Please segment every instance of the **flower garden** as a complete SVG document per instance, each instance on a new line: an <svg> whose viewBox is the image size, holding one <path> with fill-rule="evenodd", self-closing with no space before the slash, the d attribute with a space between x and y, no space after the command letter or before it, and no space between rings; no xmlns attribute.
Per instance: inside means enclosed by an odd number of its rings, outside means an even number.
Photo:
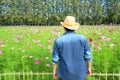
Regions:
<svg viewBox="0 0 120 80"><path fill-rule="evenodd" d="M16 26L18 27L0 27L0 73L15 72L50 72L51 74L52 70L52 51L55 38L59 37L60 36L64 33L64 30L60 27L36 27L20 27ZM92 52L93 59L92 72L97 73L120 73L120 29L119 27L101 26L92 27L82 26L75 32L77 33L86 36L89 42ZM47 78L44 80L54 80L52 79L47 79ZM109 76L108 80L112 80ZM101 80L104 80L104 76L103 79ZM118 78L115 79L118 80ZM96 79L97 80L97 76Z"/></svg>

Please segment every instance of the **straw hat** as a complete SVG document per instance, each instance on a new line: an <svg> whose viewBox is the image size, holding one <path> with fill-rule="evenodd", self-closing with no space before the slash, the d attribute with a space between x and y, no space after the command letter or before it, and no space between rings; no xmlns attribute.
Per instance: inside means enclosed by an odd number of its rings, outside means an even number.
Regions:
<svg viewBox="0 0 120 80"><path fill-rule="evenodd" d="M65 22L60 22L61 25L66 28L71 30L75 30L79 28L80 24L76 22L75 21L75 17L71 16L66 16L65 20L63 21Z"/></svg>

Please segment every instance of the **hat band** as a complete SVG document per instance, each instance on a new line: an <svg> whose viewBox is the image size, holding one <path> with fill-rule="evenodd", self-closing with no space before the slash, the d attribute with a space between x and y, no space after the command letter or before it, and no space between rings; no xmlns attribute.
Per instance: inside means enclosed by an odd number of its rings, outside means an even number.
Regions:
<svg viewBox="0 0 120 80"><path fill-rule="evenodd" d="M68 27L72 26L75 26L75 24L70 24L64 23L64 26L70 26Z"/></svg>

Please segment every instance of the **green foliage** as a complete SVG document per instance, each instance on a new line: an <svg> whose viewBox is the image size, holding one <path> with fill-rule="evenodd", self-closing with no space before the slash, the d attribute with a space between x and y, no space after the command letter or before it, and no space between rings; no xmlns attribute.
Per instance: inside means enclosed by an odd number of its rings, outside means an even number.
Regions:
<svg viewBox="0 0 120 80"><path fill-rule="evenodd" d="M33 72L52 72L52 53L53 45L55 38L56 38L64 33L63 29L58 27L59 28L51 27L7 27L0 27L0 69L0 73L9 72ZM96 28L97 27L84 27L80 26L82 27L75 32L86 36L88 40L88 42L91 37L92 41L93 42L89 42L90 46L91 47L93 60L92 65L92 73L119 73L120 69L120 61L119 63L120 57L120 36L119 38L120 32L120 28L116 27L100 27L100 26ZM95 76L94 79L96 80L100 80L98 76ZM100 79L103 80L107 79L105 78L107 77L103 77ZM109 80L112 80L112 78L110 77L108 77ZM89 80L91 80L94 78L89 78ZM118 78L115 78L115 80L118 80ZM51 77L53 76L50 76L51 80L52 79Z"/></svg>
<svg viewBox="0 0 120 80"><path fill-rule="evenodd" d="M0 0L0 25L5 25L18 24L22 24L29 25L27 24L40 25L40 24L57 25L55 24L59 25L59 22L63 20L65 16L70 15L75 16L78 22L79 22L82 24L91 24L89 25L98 24L119 24L120 22L120 0L64 0L66 1L62 0Z"/></svg>

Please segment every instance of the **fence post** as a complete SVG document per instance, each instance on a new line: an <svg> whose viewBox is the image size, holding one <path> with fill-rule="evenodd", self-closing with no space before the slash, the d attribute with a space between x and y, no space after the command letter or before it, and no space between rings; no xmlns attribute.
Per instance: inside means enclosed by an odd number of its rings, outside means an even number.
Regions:
<svg viewBox="0 0 120 80"><path fill-rule="evenodd" d="M113 73L112 77L113 75L113 80L114 80L114 71Z"/></svg>
<svg viewBox="0 0 120 80"><path fill-rule="evenodd" d="M1 72L0 74L0 80L1 80Z"/></svg>
<svg viewBox="0 0 120 80"><path fill-rule="evenodd" d="M23 70L23 80L25 80L25 75Z"/></svg>
<svg viewBox="0 0 120 80"><path fill-rule="evenodd" d="M31 70L31 80L32 80L33 72Z"/></svg>
<svg viewBox="0 0 120 80"><path fill-rule="evenodd" d="M94 78L95 74L92 75L92 80L94 80Z"/></svg>
<svg viewBox="0 0 120 80"><path fill-rule="evenodd" d="M106 73L106 79L104 80L107 80L107 70Z"/></svg>
<svg viewBox="0 0 120 80"><path fill-rule="evenodd" d="M38 80L38 71L37 73L37 80Z"/></svg>
<svg viewBox="0 0 120 80"><path fill-rule="evenodd" d="M120 71L119 73L119 80L120 80Z"/></svg>
<svg viewBox="0 0 120 80"><path fill-rule="evenodd" d="M44 80L44 72L43 70L42 76L42 80Z"/></svg>
<svg viewBox="0 0 120 80"><path fill-rule="evenodd" d="M11 75L9 71L9 75L8 73L9 77L9 79L11 79ZM0 80L1 80L1 79L0 78Z"/></svg>
<svg viewBox="0 0 120 80"><path fill-rule="evenodd" d="M26 73L27 79L28 80L29 80L29 76L30 76L29 72Z"/></svg>
<svg viewBox="0 0 120 80"><path fill-rule="evenodd" d="M18 79L20 80L20 75L21 75L19 71Z"/></svg>
<svg viewBox="0 0 120 80"><path fill-rule="evenodd" d="M6 80L6 71L4 74L4 79Z"/></svg>
<svg viewBox="0 0 120 80"><path fill-rule="evenodd" d="M101 71L100 73L99 80L101 80Z"/></svg>
<svg viewBox="0 0 120 80"><path fill-rule="evenodd" d="M12 74L14 74L13 77L14 75L14 80L15 80L15 72Z"/></svg>

